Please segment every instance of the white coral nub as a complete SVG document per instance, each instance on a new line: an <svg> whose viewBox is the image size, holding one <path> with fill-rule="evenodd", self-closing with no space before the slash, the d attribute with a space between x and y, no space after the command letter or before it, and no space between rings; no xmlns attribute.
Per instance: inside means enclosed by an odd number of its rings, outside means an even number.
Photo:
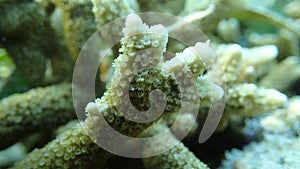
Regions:
<svg viewBox="0 0 300 169"><path fill-rule="evenodd" d="M176 53L176 56L170 60L164 63L163 68L167 70L170 70L174 72L180 72L181 70L185 65L188 66L194 75L196 77L200 75L207 69L211 67L216 61L217 56L213 49L210 47L210 43L211 42L207 41L205 43L201 42L196 42L195 46L189 47L185 49L180 53Z"/></svg>
<svg viewBox="0 0 300 169"><path fill-rule="evenodd" d="M148 27L147 25L143 24L142 20L141 19L138 15L134 14L129 14L131 15L128 15L126 19L125 26L126 29L122 30L124 31L124 36L133 36L133 35L141 33L146 31Z"/></svg>
<svg viewBox="0 0 300 169"><path fill-rule="evenodd" d="M210 46L210 42L209 40L204 43L200 42L197 42L195 46L193 48L199 56L204 65L204 66L209 67L213 65L214 62L215 64L216 58L216 54L212 48Z"/></svg>
<svg viewBox="0 0 300 169"><path fill-rule="evenodd" d="M216 54L212 48L210 46L210 42L209 40L204 43L202 42L198 42L194 45L196 46L186 48L182 53L178 53L178 58L187 63L187 64L191 64L192 62L197 63L194 61L202 61L202 63L205 67L209 68L216 60Z"/></svg>
<svg viewBox="0 0 300 169"><path fill-rule="evenodd" d="M161 24L155 25L150 27L146 25L138 15L134 14L129 14L126 19L125 26L126 29L122 30L124 31L124 35L128 37L139 34L144 33L153 33L158 34L167 35L168 33L167 29L162 25Z"/></svg>
<svg viewBox="0 0 300 169"><path fill-rule="evenodd" d="M168 35L168 31L167 30L162 24L157 24L159 25L155 25L150 27L150 32L153 33L165 35Z"/></svg>

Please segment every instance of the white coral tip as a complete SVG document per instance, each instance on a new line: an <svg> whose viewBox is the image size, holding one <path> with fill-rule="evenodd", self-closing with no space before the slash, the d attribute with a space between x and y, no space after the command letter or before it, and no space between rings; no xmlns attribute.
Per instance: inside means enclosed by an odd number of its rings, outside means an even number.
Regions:
<svg viewBox="0 0 300 169"><path fill-rule="evenodd" d="M160 24L156 25L150 27L150 32L160 34L167 35L168 33L167 29L162 25Z"/></svg>
<svg viewBox="0 0 300 169"><path fill-rule="evenodd" d="M200 55L200 59L203 61L204 65L208 67L212 66L216 59L216 54L214 50L210 47L210 42L208 41L204 42L206 43L198 42L196 44L193 48L197 53L198 54Z"/></svg>
<svg viewBox="0 0 300 169"><path fill-rule="evenodd" d="M211 85L212 89L212 99L213 101L217 101L221 99L223 97L224 93L224 92L223 88L216 84L212 83Z"/></svg>
<svg viewBox="0 0 300 169"><path fill-rule="evenodd" d="M138 15L134 14L129 14L126 19L125 26L124 35L127 36L131 36L139 33L144 31L144 27L143 23L141 19Z"/></svg>
<svg viewBox="0 0 300 169"><path fill-rule="evenodd" d="M275 105L279 106L283 106L287 101L288 99L286 95L274 89L269 89L267 95L267 100Z"/></svg>
<svg viewBox="0 0 300 169"><path fill-rule="evenodd" d="M134 14L129 14L126 19L126 24L125 22L126 26L125 24L126 27L133 25L141 25L142 24L142 20L141 19L138 15Z"/></svg>
<svg viewBox="0 0 300 169"><path fill-rule="evenodd" d="M90 114L94 114L98 112L97 104L93 102L89 102L91 103L88 103L85 109L86 112Z"/></svg>

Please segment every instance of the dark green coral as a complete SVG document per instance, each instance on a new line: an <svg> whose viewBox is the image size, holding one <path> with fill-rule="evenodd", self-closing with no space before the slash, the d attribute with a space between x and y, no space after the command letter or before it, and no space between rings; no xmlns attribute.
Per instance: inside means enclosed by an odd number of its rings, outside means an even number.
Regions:
<svg viewBox="0 0 300 169"><path fill-rule="evenodd" d="M57 41L55 40L55 36L49 22L49 18L44 10L40 4L36 2L11 1L9 2L1 2L0 7L1 15L0 30L1 42L15 62L18 71L24 76L27 81L31 86L35 86L42 83L43 78L46 70L46 66L47 58L51 58L52 54L56 49L58 45Z"/></svg>

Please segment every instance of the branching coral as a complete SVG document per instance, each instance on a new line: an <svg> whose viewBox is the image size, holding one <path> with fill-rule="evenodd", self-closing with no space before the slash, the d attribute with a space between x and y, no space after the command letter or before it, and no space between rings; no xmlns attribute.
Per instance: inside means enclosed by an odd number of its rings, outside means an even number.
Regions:
<svg viewBox="0 0 300 169"><path fill-rule="evenodd" d="M258 121L262 131L260 131L262 138L259 142L255 142L250 144L243 148L243 150L234 149L229 152L226 152L226 159L223 163L221 168L257 168L258 165L261 168L267 168L271 167L276 168L299 168L299 164L298 159L300 147L299 142L299 134L300 130L299 125L299 115L300 111L299 106L299 98L292 98L287 106L283 109L279 109L275 111L267 116L262 118ZM252 119L255 121L258 119ZM259 158L255 157L259 155Z"/></svg>
<svg viewBox="0 0 300 169"><path fill-rule="evenodd" d="M150 27L142 23L141 19L135 15L129 15L126 20L124 32L125 37L121 41L122 46L120 50L121 53L114 63L115 68L115 72L109 85L108 90L101 99L96 101L100 112L90 111L86 120L87 131L96 142L102 140L103 135L99 135L103 129L98 127L102 123L100 113L113 128L124 134L131 136L137 135L152 123L136 123L132 121L144 119L147 122L162 110L166 113L170 114L177 112L180 106L180 101L185 109L192 112L192 105L198 104L198 95L193 94L197 91L196 86L192 86L190 81L186 80L178 89L178 79L184 79L184 76L191 78L190 76L197 76L206 70L205 64L208 68L213 62L215 57L206 44L199 43L192 47L186 49L183 53L179 53L172 59L164 63L162 52L165 50L167 41L167 30L161 25L157 25ZM154 89L159 89L163 91L166 96L166 106L164 111L160 104L164 101L159 94L155 96L148 94ZM194 74L187 74L191 69ZM129 84L123 83L131 79ZM181 96L179 91L185 93ZM131 121L123 117L131 118ZM125 93L129 91L129 96ZM190 91L182 91L188 89ZM184 99L180 100L183 96Z"/></svg>
<svg viewBox="0 0 300 169"><path fill-rule="evenodd" d="M58 1L51 1L61 9L63 13L64 22L63 23L65 35L70 52L73 59L76 60L77 57L81 49L84 44L88 39L97 29L95 22L95 19L92 10L92 2L90 1L72 0L60 0Z"/></svg>
<svg viewBox="0 0 300 169"><path fill-rule="evenodd" d="M95 16L96 22L97 22L99 27L101 27L108 23L113 21L122 17L124 17L131 13L136 13L139 11L139 7L138 3L134 0L115 0L111 1L105 0L92 0L94 6L93 7L93 12Z"/></svg>
<svg viewBox="0 0 300 169"><path fill-rule="evenodd" d="M230 120L231 119L250 117L265 113L269 110L275 109L282 106L286 103L287 97L282 93L276 90L272 89L261 88L254 84L256 77L254 76L258 74L254 70L259 67L264 63L275 58L276 54L273 47L263 47L250 49L242 48L238 45L234 44L225 46L222 45L218 46L218 52L221 56L223 69L224 67L226 82L226 107L223 115L222 120L219 126L219 131L225 128ZM216 77L220 76L218 72L213 69L211 75ZM207 82L203 82L209 78L202 78L198 81L203 84L207 84ZM260 56L258 51L264 52L264 56ZM224 77L218 77L219 80ZM255 106L255 111L252 110Z"/></svg>
<svg viewBox="0 0 300 169"><path fill-rule="evenodd" d="M109 138L109 136L98 135L106 129L101 124L99 114L100 112L110 125L121 132L130 136L137 136L152 123L139 124L128 120L116 108L125 103L116 97L118 94L123 92L124 88L126 89L126 85L122 85L122 78L128 79L131 71L134 72L144 67L148 66L155 66L162 61L162 53L165 49L167 39L167 30L161 25L159 25L148 28L148 26L143 24L139 17L135 15L130 15L126 21L124 32L125 36L122 41L121 54L115 62L116 71L108 88L108 90L101 99L95 103L90 103L87 107L87 118L85 121L84 127L89 135L95 142ZM21 162L14 167L22 166L23 163L33 167L39 165L52 167L59 165L49 163L52 161L60 161L61 157L56 155L60 152L64 159L64 165L69 165L69 155L64 155L65 149L70 149L70 154L74 152L72 147L60 147L60 145L67 146L69 141L63 138L69 138L71 142L75 142L73 146L75 150L86 147L78 143L81 137L89 137L83 135L82 131L77 127L75 131L78 131L78 135L74 131L76 138L72 138L72 135L68 136L70 131L67 131L42 149L34 151ZM201 65L205 64L207 66L212 64L215 57L209 52L200 53L201 50L207 50L207 48L197 48L197 44L194 49L197 55L187 51L194 48L187 49L181 54L176 56L180 57L195 57L187 62L186 69L192 69L196 75L201 73ZM135 87L141 89L137 91L131 91L136 93L135 97L144 98L140 96L148 97L146 94L151 86L158 87L160 86L165 87L165 91L174 92L168 89L176 85L171 75L160 73L160 71L149 70L144 73L161 75L161 78L166 80L166 83L154 83L155 79L149 83L137 83ZM176 57L161 67L167 68L180 78L179 74L184 66L184 62L176 61ZM166 104L171 107L165 111L173 113L177 110L173 108L178 103L174 101L174 95ZM181 143L176 149L185 153L192 158L196 158L191 154L190 155ZM81 150L76 155L76 150L71 159L74 160L76 159L81 160ZM148 59L147 61L143 60L147 57L136 52L145 48ZM58 153L44 157L44 153L48 151L51 152L57 148ZM100 148L96 149L90 149L88 144L86 148L93 153L99 154ZM191 165L194 167L205 167L200 161L199 164ZM194 102L195 98L185 95L186 99ZM149 107L144 104L136 106L143 108ZM89 139L84 142L93 143ZM189 106L187 100L184 106ZM200 62L199 58L202 58L204 62ZM81 163L76 167L83 167ZM139 82L142 77L135 80ZM64 142L60 144L60 139ZM186 167L191 164L186 163ZM43 161L43 164L37 163ZM198 46L202 46L199 42ZM139 34L135 35L136 31ZM120 72L125 72L121 75ZM125 101L126 108L127 105Z"/></svg>
<svg viewBox="0 0 300 169"><path fill-rule="evenodd" d="M170 169L175 169L179 168L188 169L208 169L208 167L203 163L197 159L193 153L189 151L187 147L182 143L180 143L171 149L153 157L145 158L144 161L143 159L145 168L150 169L154 168L159 169L167 168ZM170 130L166 135L167 140L161 139L160 141L156 142L149 143L149 145L144 145L147 146L144 151L144 153L148 153L151 154L150 151L156 151L153 149L162 149L169 144L172 144L172 142L178 142L178 141L174 135L173 136ZM154 136L165 130L169 130L167 126L167 125L162 122L158 122L158 123L147 129L143 134L147 136Z"/></svg>
<svg viewBox="0 0 300 169"><path fill-rule="evenodd" d="M271 86L275 89L285 92L288 92L291 87L300 77L300 61L299 57L295 56L291 56L277 64L271 68L271 72L264 77L259 81L259 85L262 86L267 87L271 87Z"/></svg>
<svg viewBox="0 0 300 169"><path fill-rule="evenodd" d="M1 135L0 148L2 149L6 147L11 145L20 139L32 133L44 130L50 130L55 128L59 125L63 124L72 119L76 117L74 111L71 94L71 84L61 84L43 88L39 88L33 89L25 93L21 94L15 94L1 100L0 105L1 108L0 113L0 137Z"/></svg>
<svg viewBox="0 0 300 169"><path fill-rule="evenodd" d="M43 168L47 169L52 168L77 168L81 169L88 168L100 168L104 165L108 155L109 154L98 147L85 133L80 124L78 124L73 127L60 134L57 138L49 143L41 149L36 149L26 156L23 160L17 163L12 167L16 169L27 168Z"/></svg>
<svg viewBox="0 0 300 169"><path fill-rule="evenodd" d="M122 139L114 140L110 134L102 135L109 129L103 125L103 119L113 129L126 136L137 138L146 138L166 132L164 139L145 143L141 148L143 156L138 168L186 168L205 169L210 167L211 161L202 162L206 152L200 152L199 147L186 144L188 140L179 141L189 133L193 139L203 125L212 101L218 100L225 95L225 109L217 131L231 137L226 131L230 128L237 130L247 125L247 121L253 120L260 133L254 133L258 143L251 143L243 149L225 153L226 158L222 164L223 168L234 167L238 168L253 167L284 167L299 168L299 119L299 102L288 99L284 92L292 96L296 93L292 87L299 82L299 13L296 9L299 4L297 0L281 2L276 1L273 5L256 1L210 0L200 1L190 0L186 1L178 0L172 1L115 0L111 1L103 0L25 0L0 0L0 48L6 50L16 66L16 70L26 79L25 85L32 89L26 92L14 94L0 100L0 149L5 148L19 141L15 146L21 145L26 146L27 139L34 133L42 137L45 130L53 135L55 129L76 117L73 106L70 79L71 70L84 44L99 27L106 28L97 36L112 40L123 38L109 52L109 58L101 63L100 72L106 72L100 75L105 81L111 79L105 89L104 82L100 85L97 80L97 90L106 91L101 98L87 105L84 121L65 128L54 140L41 147L31 144L36 149L24 156L32 147L22 151L21 158L12 168L111 168L106 163L115 154L107 152L107 148L95 144L110 138L116 142L108 143L125 152L134 145ZM186 22L174 23L170 20L163 20L160 25L155 25L163 18L152 18L155 24L149 24L149 15L141 20L138 16L128 14L148 11L158 11L181 15ZM193 22L207 34L211 41L190 33L191 29L186 29L187 22ZM189 44L179 44L171 39L177 34L189 36ZM120 17L128 16L127 20L121 19L110 27L102 27ZM217 64L212 44L214 44L221 63ZM12 88L11 83L2 82L0 77L0 84L5 84L4 90ZM165 57L167 49L179 52ZM1 166L7 166L16 160L7 160L7 165L0 161ZM288 107L277 109L285 104L289 100ZM9 80L16 78L14 74L9 74ZM159 151L156 156L146 156ZM121 164L123 168L133 168ZM222 154L215 157L221 160ZM283 8L275 4L284 4ZM73 97L84 97L84 95L77 95ZM259 120L255 118L263 113ZM1 153L9 152L9 148ZM114 60L113 67L109 64ZM237 44L223 44L229 42ZM220 70L224 70L224 77ZM195 39L202 42L196 43ZM190 125L195 120L194 126Z"/></svg>

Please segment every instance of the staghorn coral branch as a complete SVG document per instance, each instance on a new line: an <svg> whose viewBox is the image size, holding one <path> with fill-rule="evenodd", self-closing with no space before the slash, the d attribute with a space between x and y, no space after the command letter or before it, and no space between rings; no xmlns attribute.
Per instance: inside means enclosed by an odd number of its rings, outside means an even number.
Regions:
<svg viewBox="0 0 300 169"><path fill-rule="evenodd" d="M128 80L130 71L134 72L146 66L155 66L162 62L162 53L165 49L167 39L167 30L161 25L150 27L144 25L139 17L135 15L128 15L124 32L125 36L122 40L121 54L115 62L115 67L116 71L108 88L108 90L101 99L97 99L96 103L89 103L86 108L88 114L84 124L84 127L91 139L85 135L79 125L70 130L68 130L63 133L53 141L41 149L37 149L29 154L25 159L15 165L15 169L24 166L31 168L37 167L52 168L58 167L67 168L73 167L80 168L86 167L88 161L92 163L90 165L95 167L104 165L108 153L101 148L97 147L92 141L96 141L110 136L100 136L97 134L106 128L101 128L101 122L99 117L100 113L110 125L110 126L122 133L131 136L137 136L147 128L158 120L158 119L150 123L140 123L133 122L125 118L123 113L119 112L116 107L124 103L124 100L118 100L124 89L123 83ZM136 90L130 91L133 93L132 97L138 99L149 98L144 94L154 87L160 87L168 94L174 92L173 89L176 84L171 76L162 72L150 69L145 71L141 74L136 76L133 80L131 84ZM203 64L211 65L210 51L203 56L204 63L201 64L199 58L196 57L198 48L194 47L186 50L177 56L187 63L187 67L181 61L171 65L163 65L175 76L180 74L180 70L192 68L197 75L203 72ZM185 163L186 166L189 166L189 160L194 162L190 165L197 168L206 168L206 166L199 161L194 161L197 158L191 153L181 144L175 148L176 152L181 152L189 157ZM153 79L149 78L152 81L139 83L143 78L143 73L147 75L154 74ZM175 108L178 103L171 97L174 102L167 103L171 108L168 113L176 112ZM154 48L154 50L149 50L144 55L135 53L138 51L144 49L146 50L150 48ZM166 83L155 81L157 76L162 78ZM148 108L148 106L136 104L140 108ZM191 60L185 60L184 57L195 57ZM98 166L95 162L101 158L101 162ZM206 44L197 44L200 46ZM137 32L137 36L133 34ZM177 161L178 165L181 162Z"/></svg>
<svg viewBox="0 0 300 169"><path fill-rule="evenodd" d="M75 118L77 114L74 113L71 92L71 84L60 84L43 88L39 88L33 89L25 93L19 94L15 94L1 100L0 103L0 138L1 136L0 145L0 150L11 145L20 139L28 135L29 134L47 129L53 129L60 125L65 123L71 119Z"/></svg>
<svg viewBox="0 0 300 169"><path fill-rule="evenodd" d="M184 90L177 87L178 85L174 78L181 80L189 71L193 72L192 76L201 74L205 69L205 63L208 68L216 57L213 57L208 44L200 43L193 47L188 48L181 53L178 53L174 60L165 63L163 62L162 53L165 50L167 41L167 30L161 25L157 25L150 27L142 23L141 19L135 15L129 15L126 20L124 32L125 35L121 42L122 46L120 50L121 53L114 63L115 73L109 85L108 90L102 98L95 101L98 106L98 111L88 111L88 117L85 122L86 122L88 134L92 136L93 140L97 141L102 139L97 134L102 129L98 127L101 122L99 115L103 115L107 122L115 129L124 134L136 136L146 128L158 119L150 123L135 123L125 118L123 112L119 112L119 108L125 105L125 111L131 113L137 110L143 111L144 117L152 116L153 110L145 111L154 107L156 114L159 109L156 104L152 104L148 97L150 92L155 89L161 89L167 97L166 106L164 112L172 114L178 111L181 100L180 90ZM193 97L194 93L188 81L184 85L189 86L191 93L188 92L187 99L197 105L197 99ZM203 64L198 56L201 49L207 52L202 54ZM185 101L184 105L186 108L191 107L189 102ZM126 97L126 90L129 90L130 101ZM131 84L124 84L129 80ZM161 103L156 98L156 102ZM195 87L194 91L198 91Z"/></svg>
<svg viewBox="0 0 300 169"><path fill-rule="evenodd" d="M104 25L122 17L124 17L132 13L137 13L139 10L139 6L136 0L92 0L93 6L93 10L95 17L97 23L99 27L105 26Z"/></svg>
<svg viewBox="0 0 300 169"><path fill-rule="evenodd" d="M146 169L166 169L164 168L173 169L210 169L207 165L203 163L191 152L188 149L183 143L179 142L177 145L167 151L155 156L143 159L144 165ZM167 140L164 139L157 142L154 142L148 144L150 145L145 145L144 150L144 154L150 153L155 149L162 149L163 147L178 141L174 135L170 132L166 124L162 121L160 121L152 126L145 130L142 135L147 137L156 135L167 130Z"/></svg>
<svg viewBox="0 0 300 169"><path fill-rule="evenodd" d="M106 95L100 100L107 100L102 104L118 109L126 107L126 112L135 111L130 101L132 99L133 103L137 103L133 100L148 99L146 92L143 96L143 90L148 91L156 87L165 89L170 87L168 80L169 75L162 73L153 69L162 61L162 52L165 50L167 41L167 30L161 25L157 25L150 27L142 23L142 20L136 15L129 15L125 21L124 37L121 41L120 56L114 61L115 72L110 83ZM150 107L147 102L144 103L139 101L136 108L146 109ZM131 96L130 100L126 94L130 88L136 91ZM115 116L121 118L121 120L128 124L128 120L124 121L121 113L116 112ZM145 72L135 77L133 75L146 68ZM145 128L151 124L141 124ZM133 83L129 84L131 78L134 78ZM154 80L157 78L162 80L162 82ZM153 74L153 80L151 80L151 74ZM142 79L148 79L150 80L144 81ZM151 111L147 113L151 116ZM162 83L166 80L166 84Z"/></svg>
<svg viewBox="0 0 300 169"><path fill-rule="evenodd" d="M225 110L223 114L222 119L218 127L218 131L222 131L230 123L231 119L242 119L247 117L251 117L259 115L282 106L286 103L287 99L286 95L274 89L269 89L260 87L253 83L249 83L249 77L256 73L254 69L273 59L277 56L276 48L273 46L269 46L250 48L242 48L240 45L234 44L229 45L219 45L217 50L221 57L222 63L222 67L224 68L226 81L226 93ZM201 106L200 112L205 114L209 106L206 101L211 98L207 89L209 78L205 75L198 78L198 82L200 98L205 101ZM217 80L222 78L217 70L214 65L212 71L212 76L218 77ZM252 68L252 72L248 74L244 74L248 68ZM198 116L200 123L203 122L203 115ZM264 53L263 57L259 53ZM252 78L251 82L256 80Z"/></svg>
<svg viewBox="0 0 300 169"><path fill-rule="evenodd" d="M185 24L194 22L198 20L200 20L208 16L213 13L215 9L215 5L214 4L210 4L207 9L206 9L202 11L196 12L184 17L183 20L187 22L182 22L182 21L174 23L174 24L168 27L168 30L169 32L176 31L176 29L181 29Z"/></svg>
<svg viewBox="0 0 300 169"><path fill-rule="evenodd" d="M298 80L300 79L300 61L299 57L295 56L290 56L285 59L279 63L275 66L271 68L271 71L259 81L259 85L263 87L271 87L278 90L283 92L287 92L292 85Z"/></svg>
<svg viewBox="0 0 300 169"><path fill-rule="evenodd" d="M93 5L91 1L73 0L51 0L51 2L61 9L63 13L64 23L63 28L64 26L64 32L67 43L68 48L73 59L74 60L76 60L81 49L90 36L94 33L97 29L93 12L92 11Z"/></svg>
<svg viewBox="0 0 300 169"><path fill-rule="evenodd" d="M67 130L62 133L54 140L49 143L44 147L40 149L36 149L30 153L22 160L14 165L11 169L37 168L44 169L69 168L83 169L88 168L92 168L101 169L105 165L106 161L110 154L106 152L97 145L85 134L81 124L78 123L73 127Z"/></svg>
<svg viewBox="0 0 300 169"><path fill-rule="evenodd" d="M147 65L145 66L163 68L171 72L166 72L151 68L137 73L128 86L130 101L136 110L145 111L151 108L151 98L148 97L153 89L159 88L167 95L165 112L167 113L163 120L173 120L168 114L176 115L182 95L178 94L182 91L175 79L184 71L192 71L196 79L200 99L202 102L200 111L205 111L211 99L217 99L224 93L223 89L208 82L206 74L202 75L206 70L205 64L210 63L205 58L201 58L202 62L188 50L178 54L168 62L161 62L161 53L165 51L166 44L161 42L168 38L160 26L159 31L138 32L125 30L128 36L123 39L119 63L115 61L116 74L109 86L109 90L100 100L96 100L96 104L87 105L88 117L83 125L88 132L98 132L97 119L101 113L113 128L124 134L136 136L154 123L142 124L134 123L126 119L116 107L123 104L122 99L117 100L124 90L124 81L128 80L128 73L139 69L133 66ZM276 90L259 88L254 83L253 77L249 82L247 71L252 70L252 74L256 73L254 68L265 62L260 56L250 52L258 57L246 58L243 48L236 46L224 54L223 61L229 84L226 92L228 96L226 102L227 108L223 120L223 129L230 121L231 117L243 118L263 113L284 104L286 100L286 96ZM91 141L98 138L90 139L83 131L81 127L77 126L65 132L42 149L38 149L29 154L24 160L14 166L16 168L87 168L101 168L110 155ZM58 5L57 1L52 1L64 10L65 22L69 28L65 33L69 39L69 47L76 58L81 46L88 36L87 29L96 25L91 14L91 1L71 0L60 0ZM233 17L240 14L240 21L244 21L250 17L262 19L276 26L294 31L292 34L300 34L295 28L295 24L291 23L291 28L287 27L290 21L282 22L285 18L276 18L277 16L267 12L268 17L264 12L241 5L241 1L220 1L216 5L216 12L207 11L209 15L202 19L214 23L214 15L223 17ZM181 143L171 150L155 157L144 159L145 167L150 168L207 168ZM120 9L114 10L114 7L121 8L125 5L128 9L124 9L125 13L136 10L136 6L130 6L130 1L123 0L113 5L105 5L95 0L93 12L96 19L99 13L97 24L102 25L100 20L104 19L103 24L114 16L122 16ZM187 113L180 116L182 120L178 127L182 131L186 131L185 124L196 117ZM140 50L146 50L157 54L158 58L152 58L147 55L135 55ZM150 30L149 26L128 22L127 28L136 26L145 30ZM219 92L216 96L212 95L211 90L215 90ZM175 137L171 136L169 142L175 141ZM201 12L189 16L200 16ZM263 52L259 52L262 56L268 56ZM177 1L172 4L184 4ZM149 148L156 148L157 145L153 145ZM132 67L128 70L127 63ZM182 5L176 5L181 10ZM272 60L273 56L265 59ZM274 99L268 95L275 95ZM154 47L156 50L147 50ZM198 116L204 117L205 113ZM76 35L72 38L72 32ZM44 118L42 122L49 120ZM157 122L156 127L161 124ZM199 124L203 123L199 119ZM136 65L130 63L137 63Z"/></svg>
<svg viewBox="0 0 300 169"><path fill-rule="evenodd" d="M294 97L289 100L287 105L281 109L277 109L268 114L260 118L249 119L248 123L249 124L245 126L251 130L248 131L247 129L244 131L246 135L251 135L251 133L255 127L260 127L259 133L256 133L256 137L260 137L258 142L253 142L245 146L242 150L238 149L233 149L229 152L225 152L225 159L222 163L220 169L235 168L239 169L248 168L268 168L271 166L275 168L298 168L300 167L298 159L300 152L299 135L300 131L299 129L300 111L299 107L300 103L299 97ZM253 126L252 122L259 123ZM260 158L257 158L258 154Z"/></svg>
<svg viewBox="0 0 300 169"><path fill-rule="evenodd" d="M232 86L229 90L228 88L227 99L227 107L231 110L227 110L232 113L236 113L240 115L238 116L245 117L250 116L250 117L264 113L269 110L275 109L285 104L287 100L287 96L284 94L274 89L270 89L260 88L258 87L254 84L249 84L245 83L243 84L239 84ZM253 111L254 106L255 107L255 111Z"/></svg>

